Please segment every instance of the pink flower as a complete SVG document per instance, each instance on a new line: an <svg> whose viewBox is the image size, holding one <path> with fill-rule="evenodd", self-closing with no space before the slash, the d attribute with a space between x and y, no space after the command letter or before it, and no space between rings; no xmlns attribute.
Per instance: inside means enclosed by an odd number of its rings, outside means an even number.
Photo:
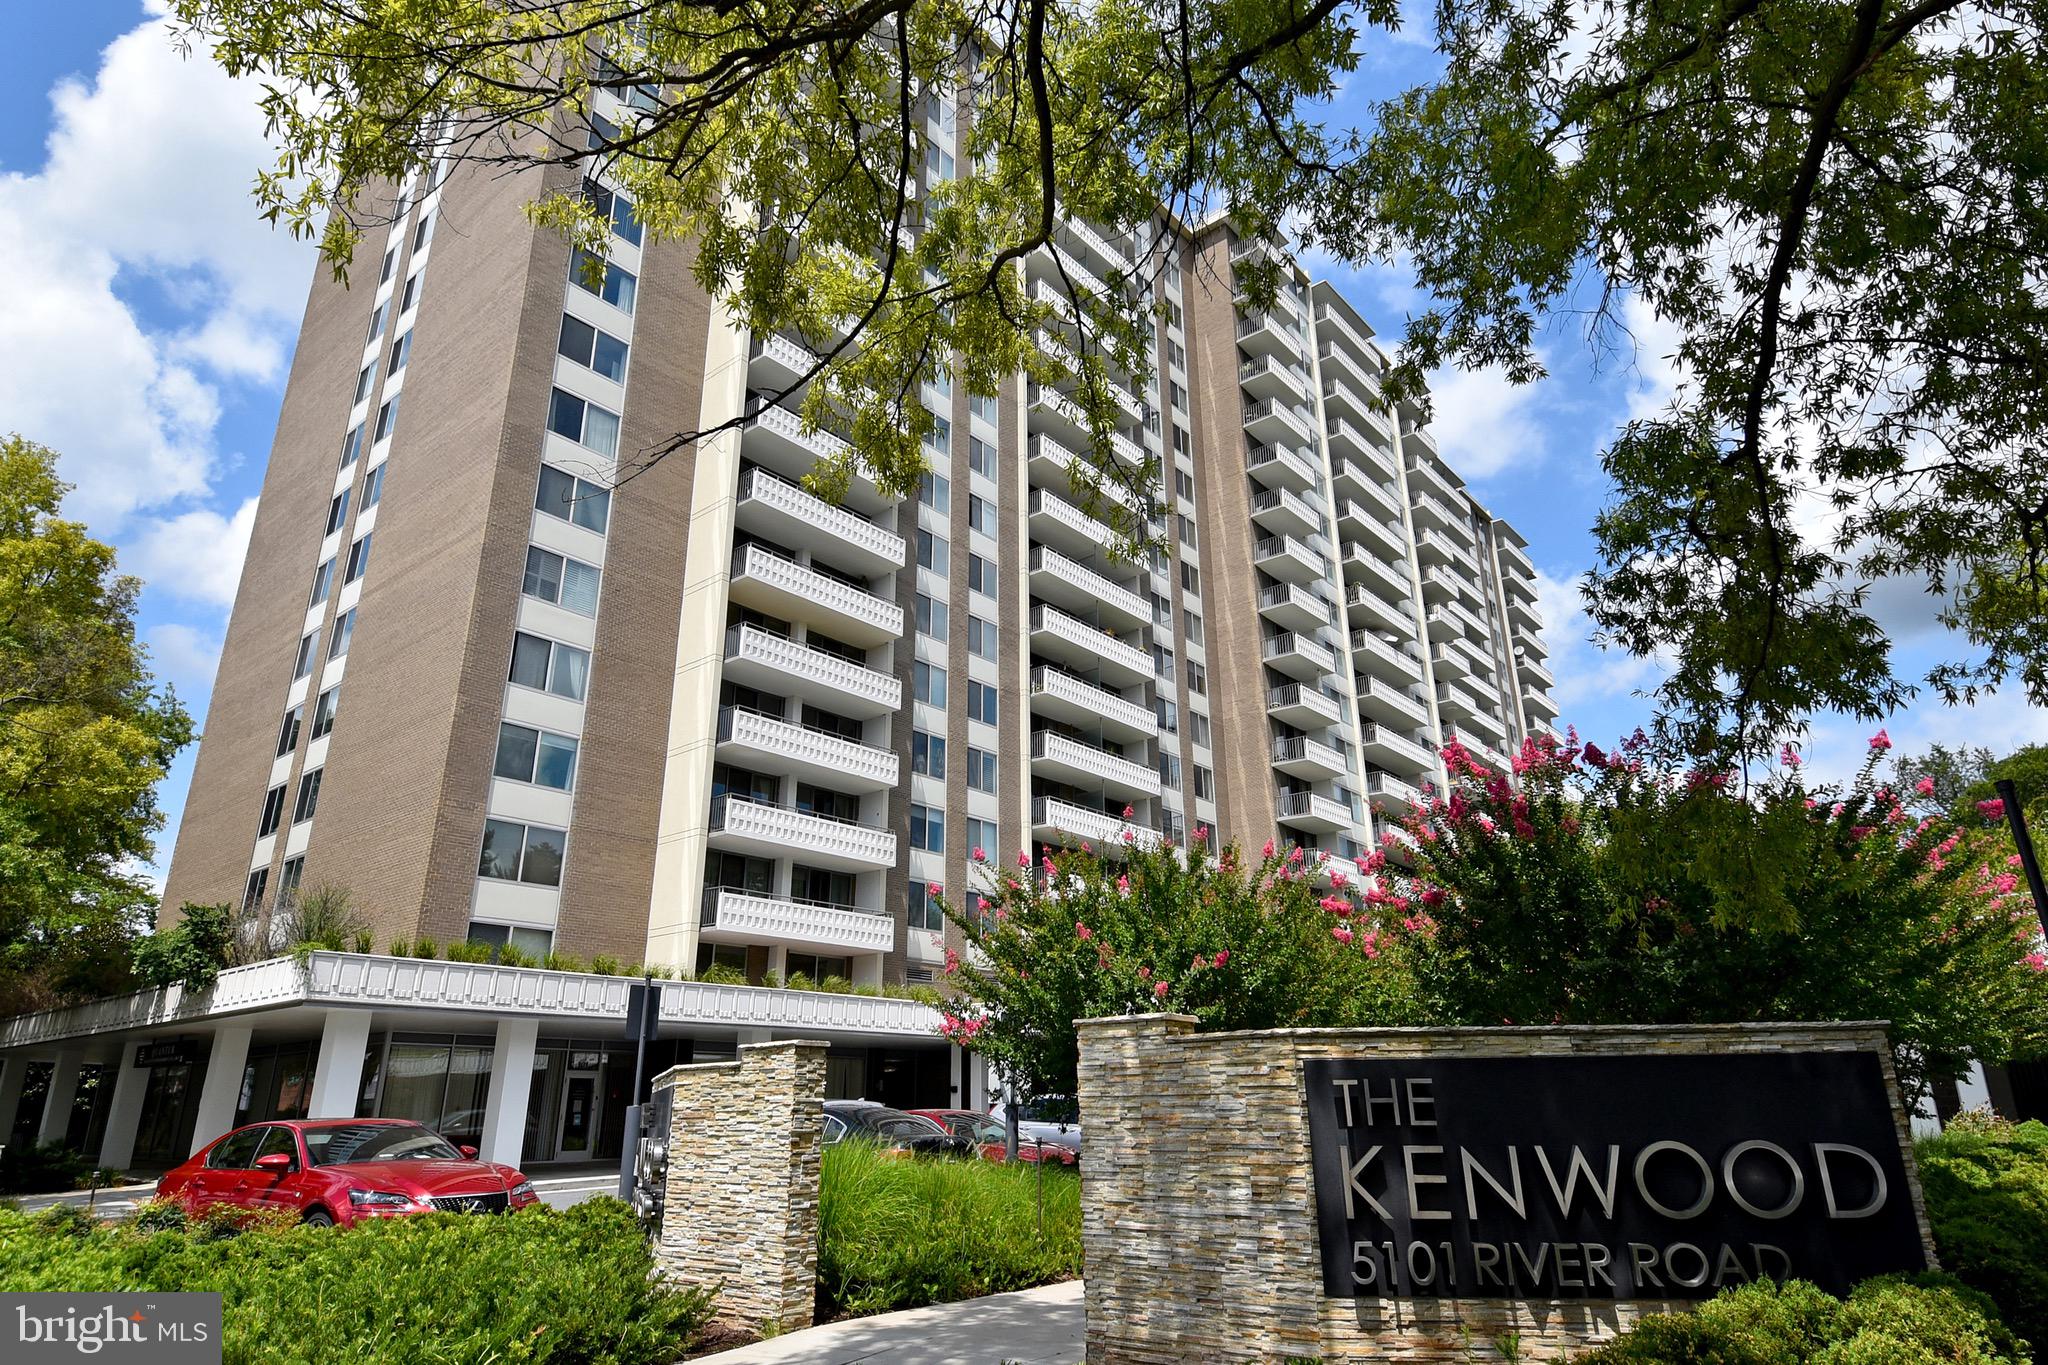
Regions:
<svg viewBox="0 0 2048 1365"><path fill-rule="evenodd" d="M1381 938L1377 931L1368 930L1361 941L1361 949L1366 958L1375 958L1379 955Z"/></svg>
<svg viewBox="0 0 2048 1365"><path fill-rule="evenodd" d="M1892 742L1886 730L1882 728L1868 740L1870 750L1881 753L1887 751L1892 747Z"/></svg>
<svg viewBox="0 0 2048 1365"><path fill-rule="evenodd" d="M1156 999L1162 1001L1166 998L1169 990L1169 983L1163 979L1154 983L1153 990Z"/></svg>
<svg viewBox="0 0 2048 1365"><path fill-rule="evenodd" d="M2024 959L2028 967L2037 972L2048 971L2048 956L2039 951L2028 953Z"/></svg>
<svg viewBox="0 0 2048 1365"><path fill-rule="evenodd" d="M1115 884L1119 892L1126 895L1130 894L1130 885L1127 873L1118 877Z"/></svg>
<svg viewBox="0 0 2048 1365"><path fill-rule="evenodd" d="M1922 796L1932 796L1935 791L1935 783L1931 777L1922 777L1915 785L1915 791Z"/></svg>
<svg viewBox="0 0 2048 1365"><path fill-rule="evenodd" d="M1846 807L1845 803L1837 802L1831 807L1830 814L1832 818L1841 818L1845 811Z"/></svg>
<svg viewBox="0 0 2048 1365"><path fill-rule="evenodd" d="M1332 937L1339 943L1347 946L1353 941L1354 935L1352 930L1348 926L1340 925L1331 930Z"/></svg>
<svg viewBox="0 0 2048 1365"><path fill-rule="evenodd" d="M1420 896L1421 901L1425 906L1434 907L1442 905L1446 899L1446 893L1441 887L1429 886L1423 889Z"/></svg>
<svg viewBox="0 0 2048 1365"><path fill-rule="evenodd" d="M1092 847L1090 843L1084 840L1080 845L1081 851L1085 854L1092 854Z"/></svg>
<svg viewBox="0 0 2048 1365"><path fill-rule="evenodd" d="M1340 870L1332 869L1329 873L1330 884L1335 888L1343 888L1347 882L1346 874Z"/></svg>
<svg viewBox="0 0 2048 1365"><path fill-rule="evenodd" d="M1328 913L1342 917L1350 915L1353 908L1350 903L1341 897L1333 896L1321 898L1319 905Z"/></svg>
<svg viewBox="0 0 2048 1365"><path fill-rule="evenodd" d="M1991 882L1992 890L1999 895L2009 895L2018 889L2018 878L2009 872L2001 874Z"/></svg>
<svg viewBox="0 0 2048 1365"><path fill-rule="evenodd" d="M1265 842L1262 848L1261 854L1262 858L1270 858L1274 855L1275 849L1274 840L1269 837Z"/></svg>
<svg viewBox="0 0 2048 1365"><path fill-rule="evenodd" d="M938 882L931 882L927 884L927 891L928 895L935 898L943 895L943 887Z"/></svg>
<svg viewBox="0 0 2048 1365"><path fill-rule="evenodd" d="M1021 850L1017 856L1017 866L1020 868L1028 868L1030 865L1028 850Z"/></svg>
<svg viewBox="0 0 2048 1365"><path fill-rule="evenodd" d="M1135 809L1133 805L1127 804L1124 808L1122 814L1122 819L1129 820L1135 817Z"/></svg>
<svg viewBox="0 0 2048 1365"><path fill-rule="evenodd" d="M1138 974L1141 980L1150 980L1152 976L1152 970L1148 967L1141 967Z"/></svg>
<svg viewBox="0 0 2048 1365"><path fill-rule="evenodd" d="M1201 843L1206 843L1209 836L1209 831L1207 826L1205 824L1196 826L1193 837L1196 842Z"/></svg>
<svg viewBox="0 0 2048 1365"><path fill-rule="evenodd" d="M1995 822L2003 818L2005 814L2005 804L2001 798L1993 798L1976 803L1976 810L1987 822Z"/></svg>
<svg viewBox="0 0 2048 1365"><path fill-rule="evenodd" d="M975 846L971 852L971 857L974 862L981 863L987 861L987 855L985 849L980 846Z"/></svg>
<svg viewBox="0 0 2048 1365"><path fill-rule="evenodd" d="M1797 751L1790 743L1786 742L1781 745L1779 760L1782 766L1795 769L1799 767L1802 761Z"/></svg>
<svg viewBox="0 0 2048 1365"><path fill-rule="evenodd" d="M1226 949L1219 949L1214 955L1212 960L1214 966L1219 968L1225 965L1230 957L1230 952Z"/></svg>
<svg viewBox="0 0 2048 1365"><path fill-rule="evenodd" d="M1298 844L1290 849L1288 860L1288 864L1297 866L1303 861L1303 850Z"/></svg>
<svg viewBox="0 0 2048 1365"><path fill-rule="evenodd" d="M1084 922L1077 921L1075 926L1076 936L1085 943L1093 937L1093 933Z"/></svg>

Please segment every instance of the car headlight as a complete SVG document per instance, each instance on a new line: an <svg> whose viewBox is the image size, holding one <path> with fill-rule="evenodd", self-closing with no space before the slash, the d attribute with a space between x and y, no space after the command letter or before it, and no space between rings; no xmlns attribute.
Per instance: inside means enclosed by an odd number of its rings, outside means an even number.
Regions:
<svg viewBox="0 0 2048 1365"><path fill-rule="evenodd" d="M523 1180L511 1189L510 1194L512 1199L531 1198L538 1198L531 1180Z"/></svg>
<svg viewBox="0 0 2048 1365"><path fill-rule="evenodd" d="M396 1192L351 1190L349 1196L351 1204L356 1207L381 1208L400 1208L413 1206L415 1201L412 1196Z"/></svg>

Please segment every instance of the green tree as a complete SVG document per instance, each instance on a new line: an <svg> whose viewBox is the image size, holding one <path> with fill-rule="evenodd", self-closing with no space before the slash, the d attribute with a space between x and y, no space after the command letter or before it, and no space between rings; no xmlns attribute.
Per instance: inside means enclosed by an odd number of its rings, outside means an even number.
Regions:
<svg viewBox="0 0 2048 1365"><path fill-rule="evenodd" d="M57 515L65 487L55 476L55 454L16 435L0 443L0 1011L118 982L126 967L128 938L149 920L155 902L150 886L135 869L154 855L152 836L162 823L154 791L172 759L193 737L192 721L169 689L157 690L133 628L138 581L115 573L113 550Z"/></svg>
<svg viewBox="0 0 2048 1365"><path fill-rule="evenodd" d="M1286 1027L1337 1027L1410 1022L1399 974L1378 967L1371 935L1332 915L1336 893L1356 877L1353 867L1267 844L1257 863L1226 847L1212 860L1199 834L1191 851L1123 845L1113 854L1083 846L1050 854L1034 870L1023 853L1012 870L979 862L980 913L968 917L948 903L944 910L973 946L966 958L949 958L946 977L954 995L942 1014L947 1036L980 1052L1031 1095L1073 1095L1078 1058L1075 1019L1167 1010L1194 1015L1203 1030Z"/></svg>
<svg viewBox="0 0 2048 1365"><path fill-rule="evenodd" d="M1893 763L1893 785L1916 816L1943 815L1958 811L1975 798L1969 795L1983 781L1996 759L1990 749L1965 745L1952 749L1938 743L1931 745L1925 754L1896 756Z"/></svg>
<svg viewBox="0 0 2048 1365"><path fill-rule="evenodd" d="M2042 826L2048 820L2048 745L2029 745L1987 764L1981 774L1961 795L1962 804L1973 806L1977 802L1991 800L1997 796L1996 783L2002 779L2013 782L2022 807L2032 824L2032 832L2037 840L2048 838L2048 829Z"/></svg>

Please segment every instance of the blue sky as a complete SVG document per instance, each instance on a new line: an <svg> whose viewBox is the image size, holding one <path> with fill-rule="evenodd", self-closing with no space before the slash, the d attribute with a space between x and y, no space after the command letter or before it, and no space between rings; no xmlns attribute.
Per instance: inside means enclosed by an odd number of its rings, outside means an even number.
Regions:
<svg viewBox="0 0 2048 1365"><path fill-rule="evenodd" d="M270 164L252 90L229 82L201 56L179 57L162 18L140 0L70 0L27 8L13 18L17 40L0 52L0 308L0 425L59 449L75 490L66 509L120 548L123 566L146 580L140 623L158 671L202 717L314 262L313 251L258 222L248 192L257 168ZM1594 354L1575 331L1559 331L1545 342L1551 378L1520 390L1487 373L1440 376L1436 425L1444 451L1486 505L1521 528L1541 572L1562 720L1601 740L1625 733L1649 715L1640 691L1656 682L1655 663L1610 656L1591 643L1571 584L1594 560L1590 528L1607 492L1596 454L1620 422L1661 406L1674 382L1656 318L1629 315L1637 352ZM2013 696L1959 712L1925 700L1890 721L1892 736L1907 750L1937 740L2004 747L2048 738L2048 715ZM1398 36L1368 34L1365 58L1338 108L1342 118L1428 74L1433 56L1413 29ZM1909 585L1886 585L1876 604L1908 672L1922 671L1943 645L1930 604ZM1397 334L1417 296L1403 270L1379 266L1360 272L1326 268L1385 336ZM1864 724L1824 718L1813 729L1818 770L1842 774L1862 760ZM161 861L167 862L193 755L188 751L167 783Z"/></svg>

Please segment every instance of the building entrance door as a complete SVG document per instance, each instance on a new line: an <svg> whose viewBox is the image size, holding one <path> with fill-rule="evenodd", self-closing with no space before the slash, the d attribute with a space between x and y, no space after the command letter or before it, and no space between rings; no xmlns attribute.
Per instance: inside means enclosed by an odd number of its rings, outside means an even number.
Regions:
<svg viewBox="0 0 2048 1365"><path fill-rule="evenodd" d="M573 1070L566 1076L561 1104L561 1123L556 1155L559 1160L588 1160L594 1156L598 1127L597 1099L598 1093L598 1073L594 1070Z"/></svg>

